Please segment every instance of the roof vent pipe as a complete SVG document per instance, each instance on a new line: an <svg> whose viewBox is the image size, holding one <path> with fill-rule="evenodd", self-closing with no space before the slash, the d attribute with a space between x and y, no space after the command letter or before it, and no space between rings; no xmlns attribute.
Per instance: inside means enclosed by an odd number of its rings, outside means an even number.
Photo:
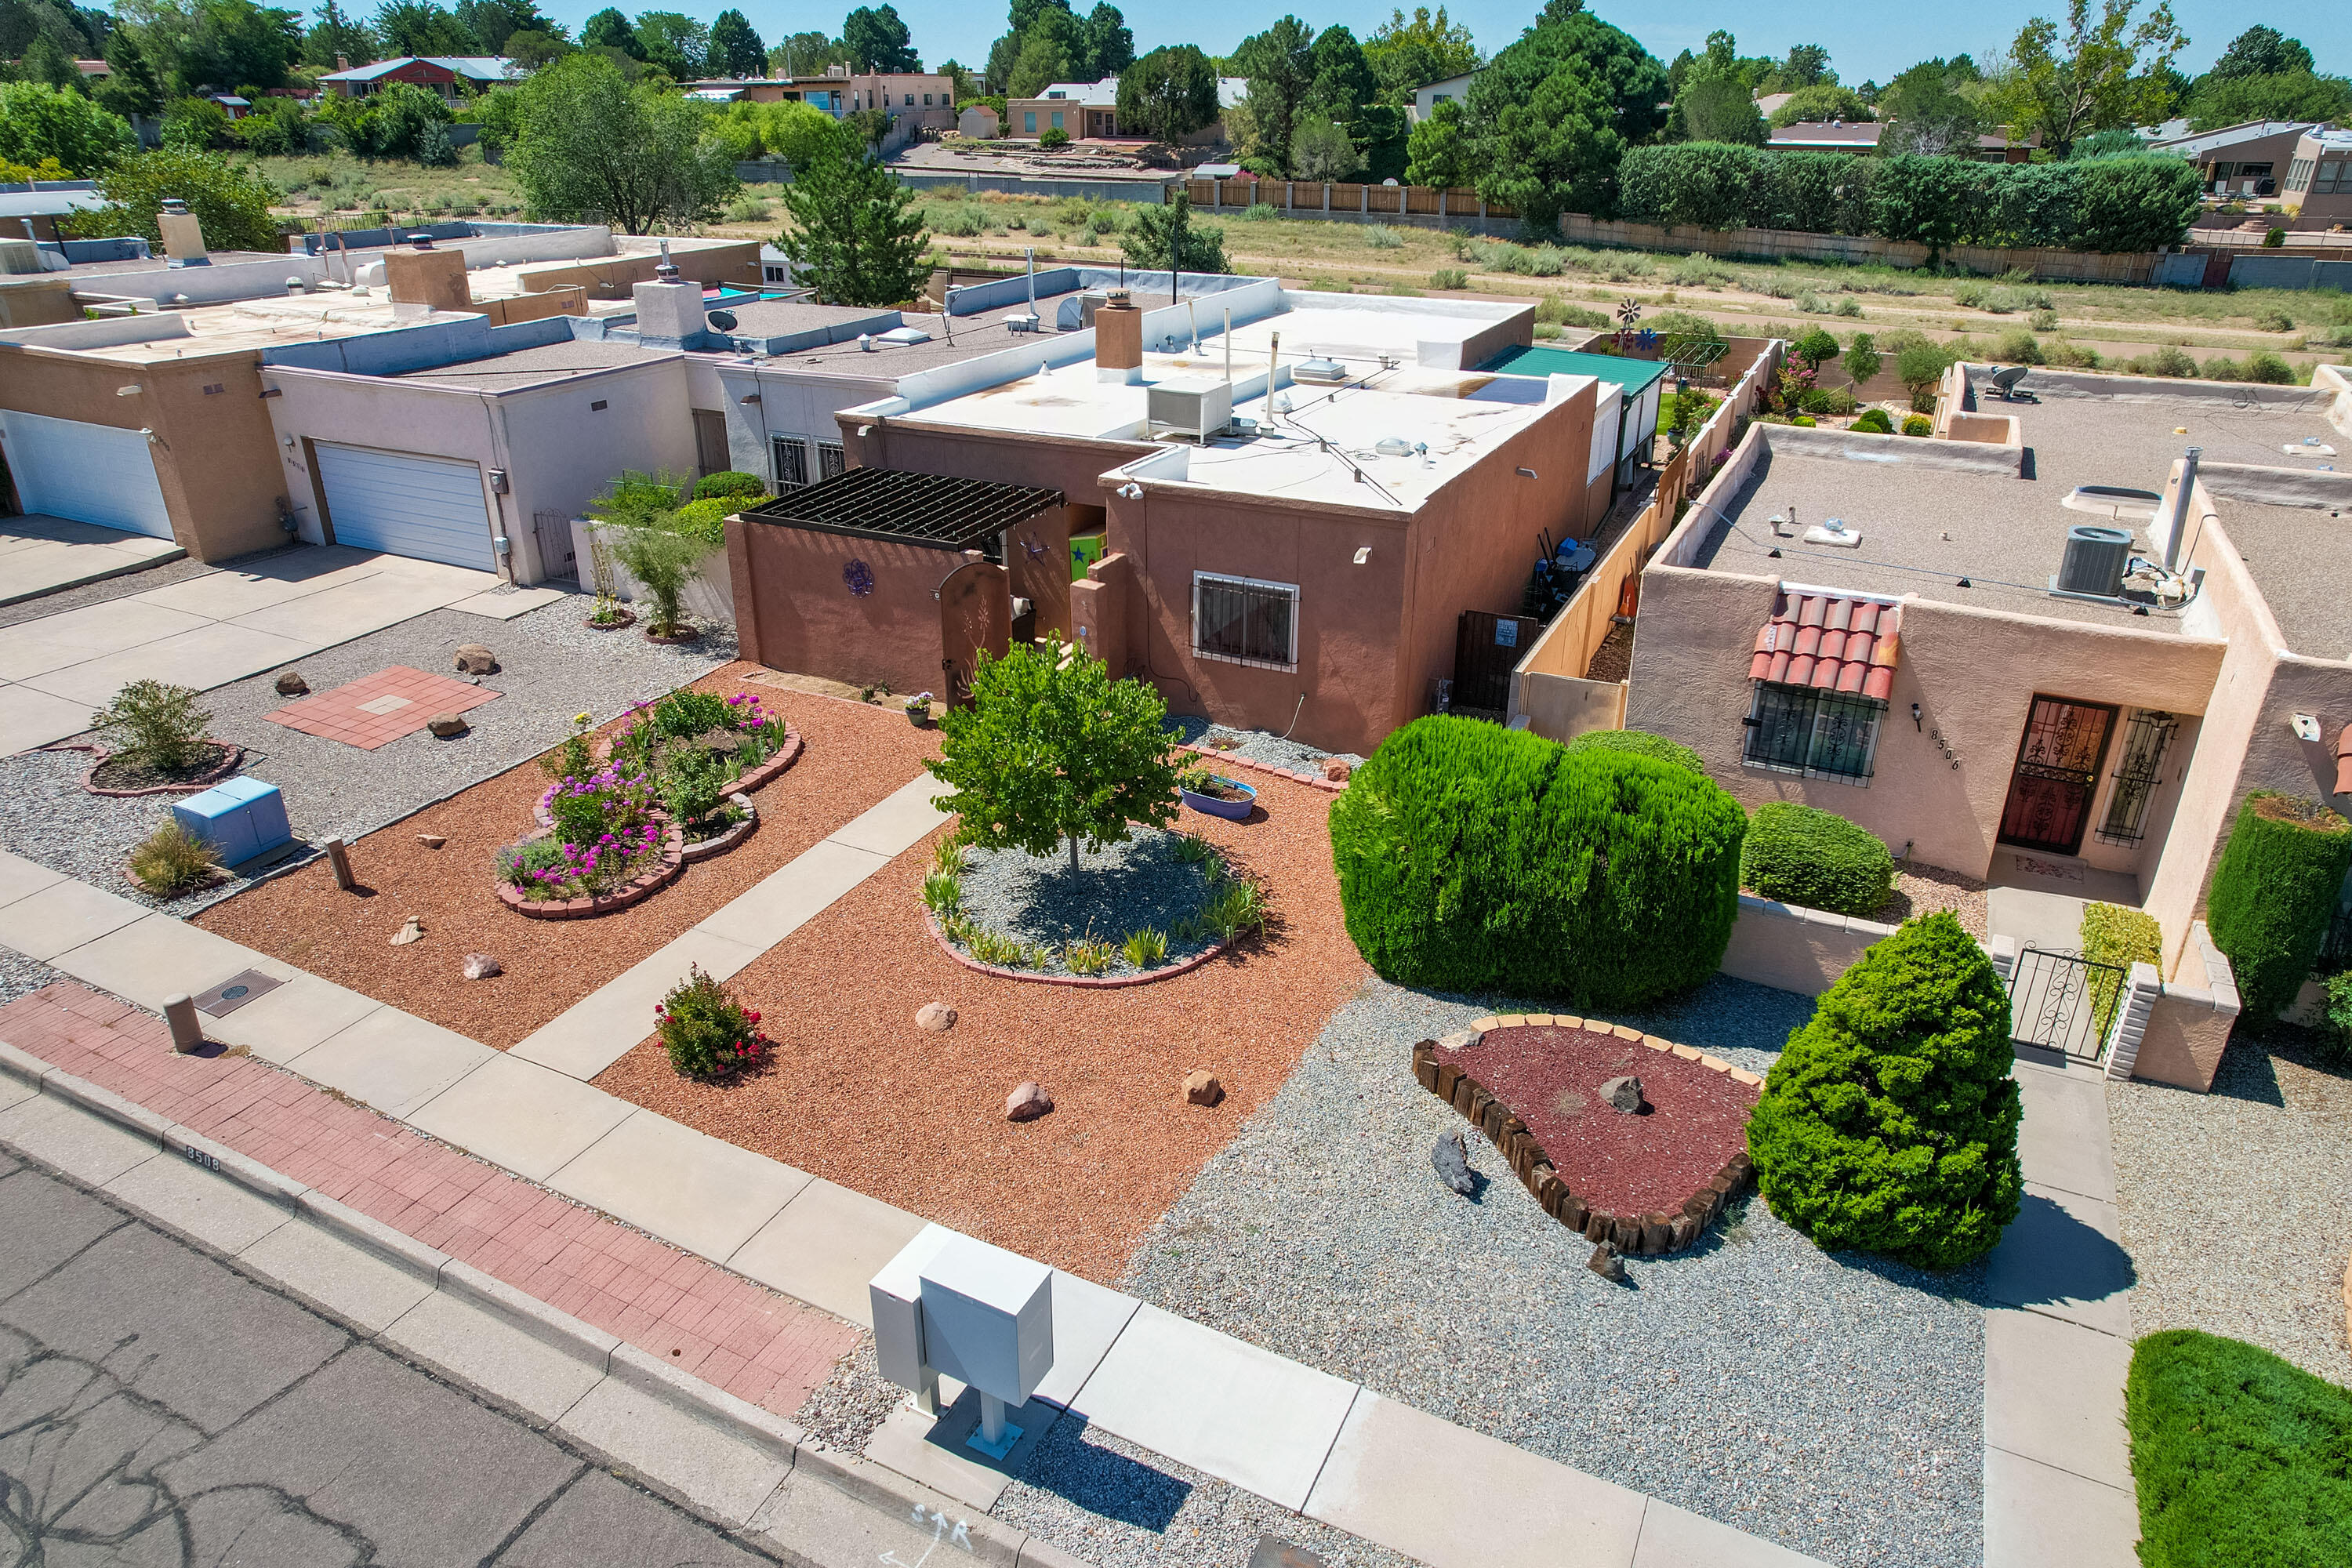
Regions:
<svg viewBox="0 0 2352 1568"><path fill-rule="evenodd" d="M2201 447L2192 446L2186 450L2179 486L2164 550L2163 565L2168 574L2175 573L2189 510L2190 500L2198 471Z"/></svg>

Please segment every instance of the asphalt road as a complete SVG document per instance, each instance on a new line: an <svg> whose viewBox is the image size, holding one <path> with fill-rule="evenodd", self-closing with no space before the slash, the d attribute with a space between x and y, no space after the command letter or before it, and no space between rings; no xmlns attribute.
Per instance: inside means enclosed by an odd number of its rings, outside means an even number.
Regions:
<svg viewBox="0 0 2352 1568"><path fill-rule="evenodd" d="M555 1439L46 1169L0 1151L0 1568L110 1564L184 1568L352 1568L364 1563L519 1568L733 1568L766 1563L876 1562L875 1544L925 1542L836 1495L803 1504L803 1528L755 1549L618 1477Z"/></svg>

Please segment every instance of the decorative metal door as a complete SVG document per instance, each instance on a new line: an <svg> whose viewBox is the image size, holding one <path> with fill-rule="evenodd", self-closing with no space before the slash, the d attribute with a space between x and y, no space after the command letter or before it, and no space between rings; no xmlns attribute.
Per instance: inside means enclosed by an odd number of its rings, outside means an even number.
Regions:
<svg viewBox="0 0 2352 1568"><path fill-rule="evenodd" d="M2038 1047L2082 1061L2095 1062L2103 1058L2123 1000L2128 973L2120 966L2090 961L2074 953L2028 947L2020 952L2010 984L2012 1045Z"/></svg>
<svg viewBox="0 0 2352 1568"><path fill-rule="evenodd" d="M2117 710L2112 705L2079 703L2036 694L2024 731L1999 833L2000 843L2072 856L2080 848L2099 773Z"/></svg>

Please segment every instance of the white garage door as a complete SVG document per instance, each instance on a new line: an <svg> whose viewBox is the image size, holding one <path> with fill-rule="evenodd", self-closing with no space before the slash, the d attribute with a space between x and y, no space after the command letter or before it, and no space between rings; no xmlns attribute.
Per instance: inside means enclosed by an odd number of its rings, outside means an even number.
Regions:
<svg viewBox="0 0 2352 1568"><path fill-rule="evenodd" d="M148 439L138 431L12 411L0 411L0 438L25 510L166 539L173 537Z"/></svg>
<svg viewBox="0 0 2352 1568"><path fill-rule="evenodd" d="M337 543L488 571L496 569L480 471L477 464L320 442L315 448L329 514Z"/></svg>

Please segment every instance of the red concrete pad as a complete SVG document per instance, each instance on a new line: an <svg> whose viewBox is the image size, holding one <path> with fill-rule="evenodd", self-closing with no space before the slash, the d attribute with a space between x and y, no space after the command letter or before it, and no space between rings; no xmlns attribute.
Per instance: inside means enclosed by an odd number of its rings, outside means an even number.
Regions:
<svg viewBox="0 0 2352 1568"><path fill-rule="evenodd" d="M496 699L502 693L469 682L396 665L331 690L316 694L265 715L268 721L316 736L371 751L425 727L436 713L463 712Z"/></svg>

